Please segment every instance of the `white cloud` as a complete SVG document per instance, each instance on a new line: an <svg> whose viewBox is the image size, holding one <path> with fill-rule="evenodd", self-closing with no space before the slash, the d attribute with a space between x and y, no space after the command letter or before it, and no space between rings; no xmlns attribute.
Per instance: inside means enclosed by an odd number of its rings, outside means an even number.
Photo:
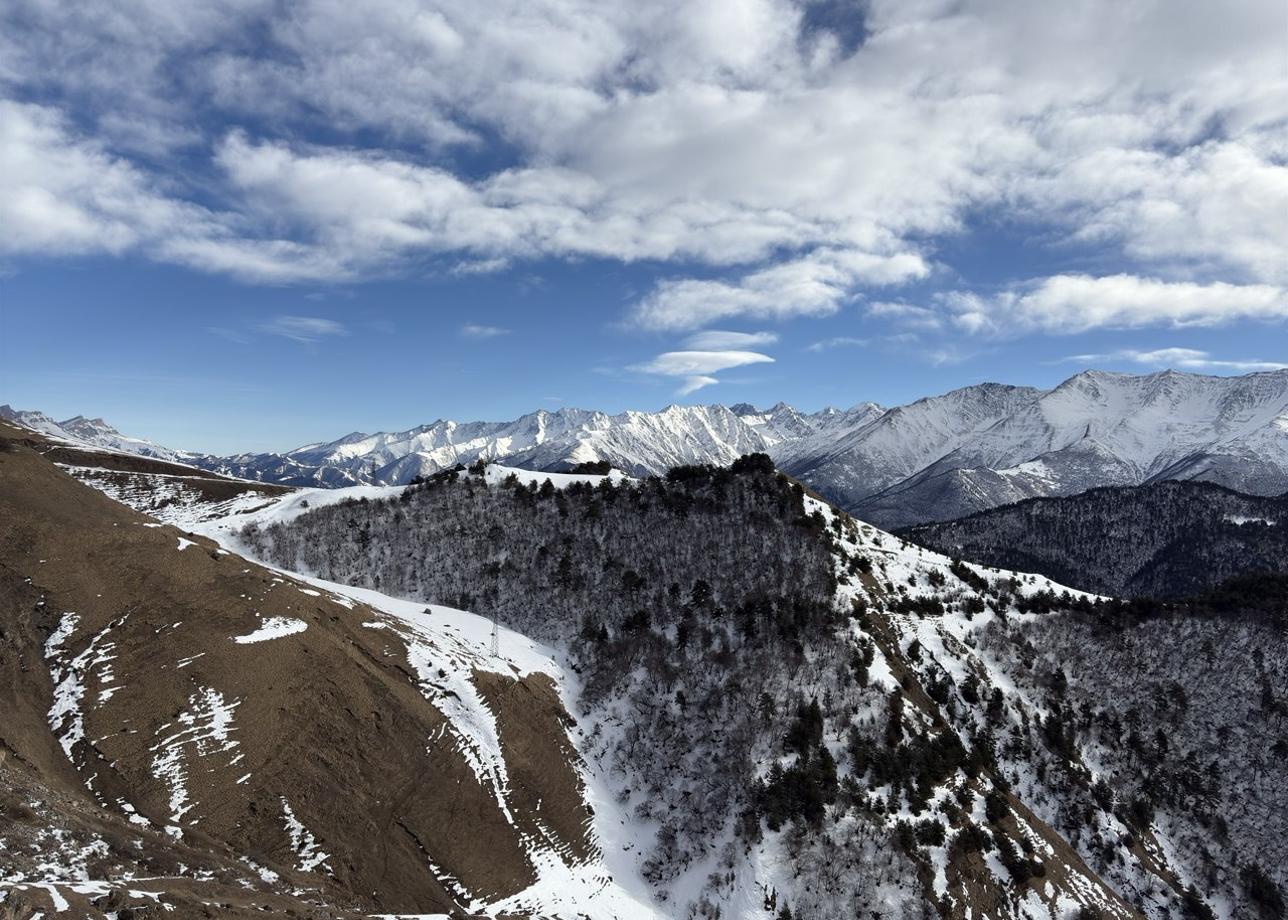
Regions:
<svg viewBox="0 0 1288 920"><path fill-rule="evenodd" d="M772 363L774 359L770 356L754 352L730 350L716 351L690 351L665 352L645 363L637 365L635 369L646 372L674 376L683 376L697 374L707 374L730 368L756 363Z"/></svg>
<svg viewBox="0 0 1288 920"><path fill-rule="evenodd" d="M1282 369L1288 367L1288 363L1255 359L1245 359L1233 360L1212 358L1208 351L1179 347L1169 347L1150 350L1140 350L1126 349L1104 354L1086 354L1069 356L1065 361L1087 365L1109 361L1124 361L1157 368L1167 367L1193 371L1216 370L1226 370L1241 373Z"/></svg>
<svg viewBox="0 0 1288 920"><path fill-rule="evenodd" d="M841 37L803 31L802 5L788 0L666 0L653 4L594 4L579 0L354 4L308 0L284 8L266 0L129 0L120 4L38 3L0 21L0 96L59 99L68 117L41 107L0 104L0 249L12 253L132 252L265 283L358 279L407 269L441 256L459 271L491 270L535 258L649 260L673 266L631 313L644 328L688 330L737 318L766 321L829 314L875 288L928 278L945 238L970 231L969 217L998 210L1038 225L1044 237L1092 250L1160 283L1281 289L1288 281L1288 80L1282 66L1282 8L1278 0L1206 4L1142 0L1125 16L1117 0L1071 0L1057 10L1014 0L876 0L863 6L867 39L855 54ZM212 135L228 123L266 125L263 137ZM508 167L484 175L450 168L498 161ZM1133 304L1125 300L1114 325L1132 325ZM210 160L214 175L191 174Z"/></svg>
<svg viewBox="0 0 1288 920"><path fill-rule="evenodd" d="M1098 246L1120 247L1128 256L1177 274L1227 274L1234 278L1280 283L1288 282L1285 242L1288 238L1288 139L1281 129L1252 131L1237 139L1208 140L1175 152L1106 145L1069 151L1057 174L1019 179L1016 188L1021 199L1035 215L1065 214L1072 239Z"/></svg>
<svg viewBox="0 0 1288 920"><path fill-rule="evenodd" d="M472 323L463 325L460 329L460 334L465 337L476 339L488 339L509 334L512 330L496 326Z"/></svg>
<svg viewBox="0 0 1288 920"><path fill-rule="evenodd" d="M820 352L840 347L852 347L867 346L868 340L864 338L845 336L837 336L814 342L807 346L807 350L813 352Z"/></svg>
<svg viewBox="0 0 1288 920"><path fill-rule="evenodd" d="M682 384L675 394L682 396L718 382L713 374L722 370L758 363L773 363L774 358L761 353L737 350L687 350L662 353L647 362L633 366L632 370L650 374L683 378Z"/></svg>
<svg viewBox="0 0 1288 920"><path fill-rule="evenodd" d="M702 350L746 349L775 344L779 337L776 333L764 331L751 333L719 330L708 330L689 336L683 342L685 349Z"/></svg>
<svg viewBox="0 0 1288 920"><path fill-rule="evenodd" d="M1152 326L1212 326L1239 320L1276 320L1288 318L1288 291L1274 285L1249 284L1173 282L1122 274L1109 276L1067 275L1054 276L989 297L957 291L941 298L960 327L970 332L1003 334L1036 330L1058 334L1077 333L1099 328L1134 328Z"/></svg>
<svg viewBox="0 0 1288 920"><path fill-rule="evenodd" d="M943 320L940 313L927 307L899 302L888 302L878 301L867 305L865 312L869 317L893 320L900 328L929 332L940 330L943 326Z"/></svg>
<svg viewBox="0 0 1288 920"><path fill-rule="evenodd" d="M280 336L305 344L314 343L325 337L334 336L344 336L348 334L347 329L341 323L325 318L305 316L279 315L256 327L263 333Z"/></svg>
<svg viewBox="0 0 1288 920"><path fill-rule="evenodd" d="M924 276L929 270L921 257L911 252L879 257L862 252L830 250L748 274L733 282L700 280L665 281L639 304L635 319L644 328L679 330L697 328L726 318L741 316L760 319L785 319L800 316L821 316L833 314L851 295L857 283L889 284Z"/></svg>
<svg viewBox="0 0 1288 920"><path fill-rule="evenodd" d="M707 375L693 375L685 378L683 384L675 391L675 395L680 396L684 396L704 387L718 383L717 378Z"/></svg>
<svg viewBox="0 0 1288 920"><path fill-rule="evenodd" d="M0 99L0 252L57 254L120 253L140 245L153 244L171 234L214 232L201 208L173 201L153 189L151 177L122 158L113 156L94 140L77 136L60 113L47 107L20 104Z"/></svg>

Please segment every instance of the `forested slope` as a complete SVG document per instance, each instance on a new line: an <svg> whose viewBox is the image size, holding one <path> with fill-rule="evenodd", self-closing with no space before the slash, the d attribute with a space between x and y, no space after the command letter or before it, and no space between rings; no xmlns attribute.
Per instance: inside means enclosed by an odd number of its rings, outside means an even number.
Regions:
<svg viewBox="0 0 1288 920"><path fill-rule="evenodd" d="M988 565L1035 572L1086 590L1118 596L1180 597L1201 593L1237 575L1261 572L1288 572L1288 497L1269 498L1241 494L1210 483L1167 481L1144 486L1096 489L1069 497L1032 499L945 523L923 525L900 532L904 537L941 552Z"/></svg>
<svg viewBox="0 0 1288 920"><path fill-rule="evenodd" d="M1227 622L1206 638L1224 645L1212 668L1181 668L1206 620L1181 610L1144 620L1136 610L1069 593L1042 578L987 570L930 553L834 512L756 457L726 469L687 467L641 483L548 485L455 470L418 483L394 500L340 503L241 534L247 549L279 565L430 601L464 604L564 649L582 678L583 746L630 817L625 854L678 916L1089 917L1272 916L1286 880L1282 863L1256 855L1269 825L1248 818L1284 809L1285 768L1273 737L1241 732L1237 741L1259 781L1245 785L1245 766L1217 763L1229 790L1191 784L1187 764L1217 757L1207 730L1246 716L1249 680L1280 686L1286 657L1282 636L1255 623ZM1144 680L1098 674L1100 642L1149 644ZM1154 705L1154 687L1168 676L1186 696L1190 728ZM1151 734L1175 729L1171 747L1143 772ZM1263 647L1262 671L1230 671L1252 642ZM1132 726L1143 745L1115 744L1115 719ZM1164 801L1173 788L1200 790L1201 805Z"/></svg>

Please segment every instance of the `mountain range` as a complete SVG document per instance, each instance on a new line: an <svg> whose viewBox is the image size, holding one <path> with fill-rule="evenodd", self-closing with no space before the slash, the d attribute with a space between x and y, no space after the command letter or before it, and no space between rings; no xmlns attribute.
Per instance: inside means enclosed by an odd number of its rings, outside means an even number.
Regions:
<svg viewBox="0 0 1288 920"><path fill-rule="evenodd" d="M282 453L247 453L224 457L176 451L126 437L98 420L55 423L46 416L0 407L0 416L70 440L180 461L234 477L292 485L334 487L361 484L401 484L455 465L483 459L534 470L563 471L585 462L602 461L633 475L659 474L679 464L725 464L751 451L768 453L778 466L855 516L889 528L950 519L1032 497L1070 495L1092 488L1175 480L1209 481L1258 496L1288 491L1288 369L1226 378L1166 371L1142 376L1086 370L1049 390L991 383L968 386L891 409L867 403L805 414L782 402L767 410L748 405L671 406L656 412L630 411L615 415L580 409L540 410L507 422L437 421L400 432L356 433Z"/></svg>

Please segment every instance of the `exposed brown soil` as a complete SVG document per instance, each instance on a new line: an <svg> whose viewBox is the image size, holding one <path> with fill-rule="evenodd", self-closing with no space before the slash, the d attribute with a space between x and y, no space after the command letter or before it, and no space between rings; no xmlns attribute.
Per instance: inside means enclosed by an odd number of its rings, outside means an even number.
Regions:
<svg viewBox="0 0 1288 920"><path fill-rule="evenodd" d="M179 476L238 486L243 491L250 489L268 494L280 494L291 491L292 487L231 478L195 467L131 454L64 447L46 441L40 451L51 462L73 466L82 466L124 472L157 474Z"/></svg>
<svg viewBox="0 0 1288 920"><path fill-rule="evenodd" d="M0 750L9 753L0 773L4 807L17 809L30 795L49 804L44 819L105 841L110 857L97 871L173 877L205 867L214 880L167 882L171 896L213 901L278 897L301 916L328 916L342 908L405 912L460 911L466 896L488 899L515 894L534 879L523 838L535 838L576 858L588 855L592 847L564 711L549 678L476 673L475 682L495 714L512 787L507 802L518 826L514 828L442 729L445 718L422 694L397 633L363 627L379 613L304 592L295 581L221 551L206 539L180 550L179 531L157 524L72 479L52 464L39 438L3 425L0 434ZM73 742L70 762L49 725L55 690L49 670L79 674L84 738ZM270 615L304 621L304 632L252 644L237 644L232 637L253 633ZM287 806L328 857L310 872L288 828ZM75 613L75 626L50 658L45 643ZM271 884L238 859L243 856L282 877ZM7 865L14 848L0 848L0 877L25 867ZM36 902L48 895L30 891L13 894ZM126 805L150 823L128 822ZM0 824L1 838L22 822Z"/></svg>
<svg viewBox="0 0 1288 920"><path fill-rule="evenodd" d="M163 477L171 481L176 488L192 495L193 500L205 503L218 503L249 493L264 496L265 500L294 491L291 487L236 479L185 465L120 453L69 448L47 442L35 443L28 432L27 441L52 463L83 469L81 475L101 478L123 489ZM161 496L148 510L159 510L172 499Z"/></svg>

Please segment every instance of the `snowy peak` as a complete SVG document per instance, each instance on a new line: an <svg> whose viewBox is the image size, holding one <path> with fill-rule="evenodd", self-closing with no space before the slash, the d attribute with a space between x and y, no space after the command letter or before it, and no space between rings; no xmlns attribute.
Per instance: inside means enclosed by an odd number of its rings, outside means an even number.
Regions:
<svg viewBox="0 0 1288 920"><path fill-rule="evenodd" d="M104 437L122 437L121 433L101 418L88 419L80 414L74 417L59 423L61 428L73 435L88 440Z"/></svg>
<svg viewBox="0 0 1288 920"><path fill-rule="evenodd" d="M88 447L173 461L186 459L192 456L180 451L172 450L142 439L125 436L101 418L89 419L80 414L59 423L43 412L28 410L17 410L6 404L0 406L0 418L76 447Z"/></svg>
<svg viewBox="0 0 1288 920"><path fill-rule="evenodd" d="M366 484L400 484L460 464L488 460L540 471L563 471L584 462L606 462L632 476L658 475L679 464L727 464L745 453L760 452L840 506L888 528L949 519L1029 497L1073 494L1102 485L1135 485L1164 479L1205 480L1262 496L1288 491L1288 373L1288 369L1227 378L1165 371L1144 376L1085 370L1049 390L984 382L887 410L871 402L806 414L782 401L766 410L750 404L667 407L656 412L628 411L615 415L580 408L541 409L508 421L436 421L399 432L355 433L287 452L215 457L184 454L122 435L100 419L75 418L59 423L42 413L0 408L0 416L67 442L186 462L238 478L300 486L341 487Z"/></svg>
<svg viewBox="0 0 1288 920"><path fill-rule="evenodd" d="M1275 494L1288 488L1288 438L1278 421L1288 410L1288 370L1233 377L1215 377L1169 372L1141 376L1091 371L1075 375L1049 391L989 384L965 388L892 410L873 424L850 435L813 463L804 463L798 474L821 492L864 517L888 527L948 519L1028 497L1073 494L1098 486L1139 484L1160 479L1203 479L1257 494Z"/></svg>
<svg viewBox="0 0 1288 920"><path fill-rule="evenodd" d="M343 486L366 483L399 484L455 465L495 460L535 470L559 471L584 462L605 461L631 475L661 474L674 465L701 463L726 464L746 453L771 452L782 465L799 450L812 454L835 439L879 417L884 410L868 402L844 411L828 410L808 416L782 402L763 412L746 403L732 407L671 405L655 412L627 411L614 415L583 409L538 410L510 421L488 422L437 421L400 432L353 435L331 442L313 444L285 453L202 458L203 466L240 477L299 485Z"/></svg>

